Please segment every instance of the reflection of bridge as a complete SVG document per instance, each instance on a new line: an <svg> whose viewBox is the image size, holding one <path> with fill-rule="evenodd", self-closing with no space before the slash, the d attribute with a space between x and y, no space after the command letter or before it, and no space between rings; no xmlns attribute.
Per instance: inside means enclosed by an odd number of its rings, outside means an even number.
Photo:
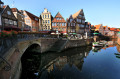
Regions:
<svg viewBox="0 0 120 79"><path fill-rule="evenodd" d="M5 38L4 39L0 39L0 79L19 79L20 74L21 70L21 58L24 53L28 47L32 46L33 48L34 49L40 52L41 53L46 51L50 49L50 48L57 40L57 38L53 38L56 36L51 35L53 36L48 35L44 36L46 35L34 34L18 34L17 36Z"/></svg>

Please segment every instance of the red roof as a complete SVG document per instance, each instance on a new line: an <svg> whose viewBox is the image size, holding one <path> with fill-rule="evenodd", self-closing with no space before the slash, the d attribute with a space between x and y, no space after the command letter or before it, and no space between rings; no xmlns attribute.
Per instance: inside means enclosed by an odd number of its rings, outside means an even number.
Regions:
<svg viewBox="0 0 120 79"><path fill-rule="evenodd" d="M4 5L3 8L6 8L7 6L8 5Z"/></svg>
<svg viewBox="0 0 120 79"><path fill-rule="evenodd" d="M110 28L111 31L118 31L119 33L120 29L116 28Z"/></svg>
<svg viewBox="0 0 120 79"><path fill-rule="evenodd" d="M54 17L52 22L66 22L59 12L58 12L55 17ZM61 20L57 20L57 18L63 18Z"/></svg>
<svg viewBox="0 0 120 79"><path fill-rule="evenodd" d="M94 29L99 29L102 24L97 25L93 26L96 28Z"/></svg>
<svg viewBox="0 0 120 79"><path fill-rule="evenodd" d="M29 17L33 20L38 21L36 20L37 18L39 23L39 17L38 17L27 11L25 11ZM36 18L36 19L35 20L35 18Z"/></svg>
<svg viewBox="0 0 120 79"><path fill-rule="evenodd" d="M16 8L12 8L10 9L14 12L17 12L19 10Z"/></svg>

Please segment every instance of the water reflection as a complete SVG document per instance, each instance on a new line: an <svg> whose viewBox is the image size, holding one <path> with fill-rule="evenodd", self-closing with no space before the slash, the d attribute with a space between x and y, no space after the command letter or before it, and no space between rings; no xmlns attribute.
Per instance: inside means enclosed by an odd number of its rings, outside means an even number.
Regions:
<svg viewBox="0 0 120 79"><path fill-rule="evenodd" d="M91 47L83 47L81 48L76 48L65 51L61 53L59 53L59 57L57 57L58 53L57 55L55 54L51 55L56 58L50 62L49 63L49 64L48 63L46 67L45 65L43 70L45 71L42 71L40 79L49 79L53 78L58 79L65 79L63 78L67 79L66 78L68 79L73 78L69 76L73 74L68 72L70 71L74 71L74 67L75 68L80 71L82 71L82 67L84 62L84 58L88 56L89 52L91 49ZM64 74L65 75L60 75L60 74ZM49 65L49 67L47 66Z"/></svg>
<svg viewBox="0 0 120 79"><path fill-rule="evenodd" d="M120 60L115 57L114 53L116 52L120 52L120 46L116 45L114 42L110 41L108 42L108 46L99 48L95 48L96 52L95 50L94 52L92 47L85 47L75 48L65 51L61 53L51 53L43 54L41 57L41 64L40 69L41 73L39 79L119 79L120 77L120 69L119 71L120 64Z"/></svg>

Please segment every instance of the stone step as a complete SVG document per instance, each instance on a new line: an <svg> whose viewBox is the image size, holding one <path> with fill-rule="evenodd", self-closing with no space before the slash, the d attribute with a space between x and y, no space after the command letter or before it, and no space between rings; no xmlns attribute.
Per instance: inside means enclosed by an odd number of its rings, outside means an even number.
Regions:
<svg viewBox="0 0 120 79"><path fill-rule="evenodd" d="M58 52L62 49L60 48L63 47L63 46L66 42L68 40L58 40L50 49L49 51Z"/></svg>

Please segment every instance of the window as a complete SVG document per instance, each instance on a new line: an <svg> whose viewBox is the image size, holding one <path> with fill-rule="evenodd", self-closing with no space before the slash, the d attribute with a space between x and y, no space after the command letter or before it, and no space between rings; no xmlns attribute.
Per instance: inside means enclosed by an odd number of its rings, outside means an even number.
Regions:
<svg viewBox="0 0 120 79"><path fill-rule="evenodd" d="M52 27L53 26L56 24L52 23Z"/></svg>
<svg viewBox="0 0 120 79"><path fill-rule="evenodd" d="M59 26L59 23L57 23L57 26Z"/></svg>
<svg viewBox="0 0 120 79"><path fill-rule="evenodd" d="M13 24L13 21L11 20L9 20L9 24Z"/></svg>
<svg viewBox="0 0 120 79"><path fill-rule="evenodd" d="M78 16L81 17L81 15Z"/></svg>
<svg viewBox="0 0 120 79"><path fill-rule="evenodd" d="M74 19L70 19L70 22L74 21L72 20Z"/></svg>
<svg viewBox="0 0 120 79"><path fill-rule="evenodd" d="M26 19L26 23L30 23L30 20L28 19Z"/></svg>
<svg viewBox="0 0 120 79"><path fill-rule="evenodd" d="M64 23L64 26L66 26L66 23Z"/></svg>
<svg viewBox="0 0 120 79"><path fill-rule="evenodd" d="M22 27L24 27L24 22L22 22Z"/></svg>
<svg viewBox="0 0 120 79"><path fill-rule="evenodd" d="M84 27L84 25L81 25L81 27Z"/></svg>
<svg viewBox="0 0 120 79"><path fill-rule="evenodd" d="M56 26L56 23L54 23L54 26Z"/></svg>
<svg viewBox="0 0 120 79"><path fill-rule="evenodd" d="M49 19L49 15L48 13L48 17Z"/></svg>
<svg viewBox="0 0 120 79"><path fill-rule="evenodd" d="M17 25L17 21L14 21L14 25Z"/></svg>
<svg viewBox="0 0 120 79"><path fill-rule="evenodd" d="M62 26L64 26L64 23L62 23Z"/></svg>
<svg viewBox="0 0 120 79"><path fill-rule="evenodd" d="M73 23L73 26L75 26L75 23Z"/></svg>
<svg viewBox="0 0 120 79"><path fill-rule="evenodd" d="M37 20L39 19L35 18L36 21L39 21Z"/></svg>
<svg viewBox="0 0 120 79"><path fill-rule="evenodd" d="M45 23L47 23L47 20L45 20Z"/></svg>
<svg viewBox="0 0 120 79"><path fill-rule="evenodd" d="M6 14L11 15L11 12L9 11L6 12L8 13Z"/></svg>
<svg viewBox="0 0 120 79"><path fill-rule="evenodd" d="M48 22L49 23L50 23L49 19Z"/></svg>
<svg viewBox="0 0 120 79"><path fill-rule="evenodd" d="M8 24L9 23L8 19L4 19L6 24Z"/></svg>
<svg viewBox="0 0 120 79"><path fill-rule="evenodd" d="M27 18L27 15L25 15L25 18Z"/></svg>
<svg viewBox="0 0 120 79"><path fill-rule="evenodd" d="M61 27L61 22L60 25Z"/></svg>
<svg viewBox="0 0 120 79"><path fill-rule="evenodd" d="M61 18L56 18L56 20L61 20Z"/></svg>
<svg viewBox="0 0 120 79"><path fill-rule="evenodd" d="M45 17L46 19L46 14Z"/></svg>
<svg viewBox="0 0 120 79"><path fill-rule="evenodd" d="M83 21L82 19L82 23L85 23L84 19Z"/></svg>
<svg viewBox="0 0 120 79"><path fill-rule="evenodd" d="M44 14L43 17L44 19Z"/></svg>
<svg viewBox="0 0 120 79"><path fill-rule="evenodd" d="M68 23L68 26L70 26L70 23Z"/></svg>

